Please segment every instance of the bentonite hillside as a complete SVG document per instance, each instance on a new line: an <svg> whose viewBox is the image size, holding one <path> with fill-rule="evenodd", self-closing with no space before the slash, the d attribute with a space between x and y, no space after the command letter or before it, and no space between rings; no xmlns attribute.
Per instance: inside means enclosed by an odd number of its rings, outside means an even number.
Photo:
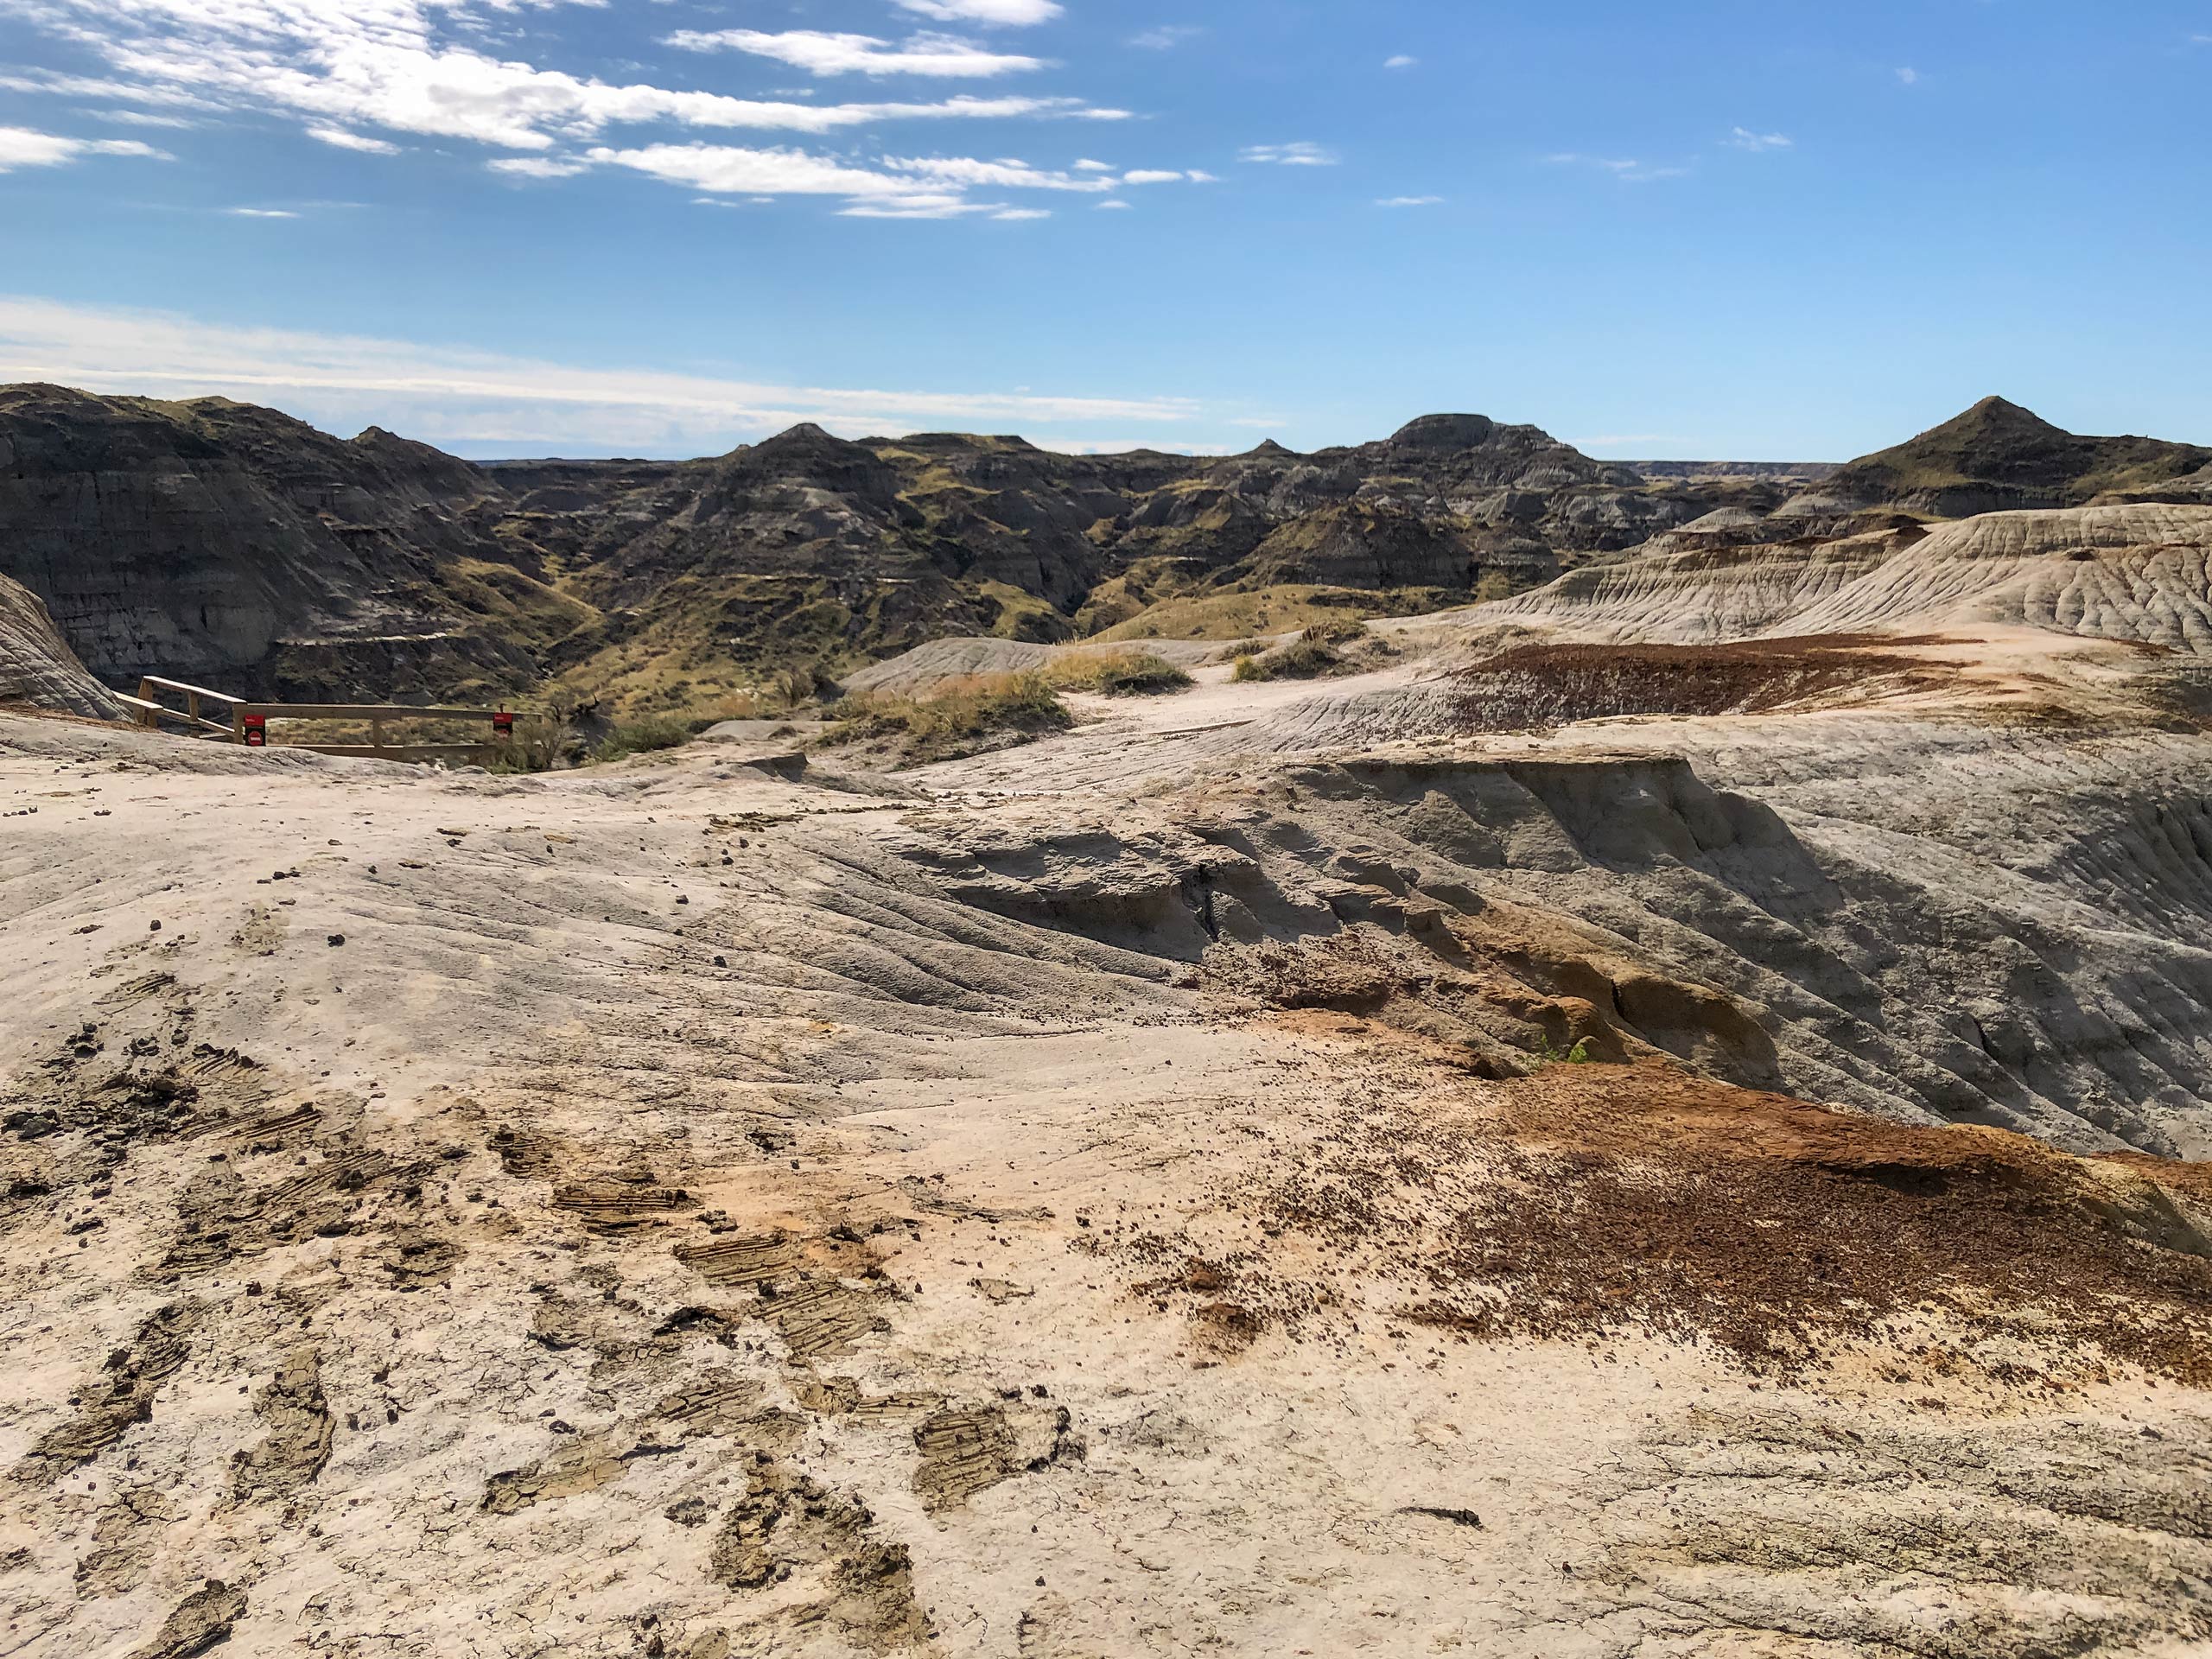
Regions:
<svg viewBox="0 0 2212 1659"><path fill-rule="evenodd" d="M7 396L0 541L0 1583L10 1655L486 1659L1468 1654L1487 1659L2192 1659L2212 1632L2212 456L2183 444L2071 438L2000 403L1843 468L1595 463L1528 429L1446 416L1332 454L1072 459L981 438L847 443L804 429L711 462L467 465L377 433L345 443L236 404L156 404L29 388ZM840 680L652 754L579 746L498 773L245 748L120 725L72 652L111 682L158 665L241 689L557 692L674 709L798 661Z"/></svg>

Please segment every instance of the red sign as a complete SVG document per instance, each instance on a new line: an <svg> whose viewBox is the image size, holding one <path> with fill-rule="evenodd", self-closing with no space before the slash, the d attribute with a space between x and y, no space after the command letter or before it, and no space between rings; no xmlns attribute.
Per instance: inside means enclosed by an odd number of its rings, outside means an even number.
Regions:
<svg viewBox="0 0 2212 1659"><path fill-rule="evenodd" d="M493 728L496 738L504 741L512 739L514 732L514 715L511 712L502 709L494 714Z"/></svg>
<svg viewBox="0 0 2212 1659"><path fill-rule="evenodd" d="M244 741L248 747L266 747L266 717L259 715L249 714L243 716Z"/></svg>

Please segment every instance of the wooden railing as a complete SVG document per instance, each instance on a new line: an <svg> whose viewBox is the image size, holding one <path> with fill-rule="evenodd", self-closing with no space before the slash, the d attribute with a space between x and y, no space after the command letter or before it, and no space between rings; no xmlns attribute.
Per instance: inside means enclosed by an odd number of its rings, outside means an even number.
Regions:
<svg viewBox="0 0 2212 1659"><path fill-rule="evenodd" d="M423 762L442 760L468 764L490 764L512 753L514 715L507 710L381 704L306 704L251 702L159 677L145 677L140 683L138 696L120 698L142 726L156 729L165 723L182 725L194 735L245 744L266 739L270 721L285 721L343 722L369 727L368 743L287 743L280 745L330 755ZM493 728L491 741L468 743L386 741L386 726L426 721L480 723ZM201 710L207 704L220 705L230 717L225 722L208 718ZM160 699L162 692L182 700L182 709L171 707Z"/></svg>
<svg viewBox="0 0 2212 1659"><path fill-rule="evenodd" d="M215 703L235 712L242 701L221 693L156 677L142 677L137 696L121 696L118 700L132 710L138 724L157 729L164 721L188 726L199 736L212 733L241 741L241 729L234 719L219 722L202 716L202 703ZM181 696L185 706L180 710L165 706L158 698L162 691Z"/></svg>

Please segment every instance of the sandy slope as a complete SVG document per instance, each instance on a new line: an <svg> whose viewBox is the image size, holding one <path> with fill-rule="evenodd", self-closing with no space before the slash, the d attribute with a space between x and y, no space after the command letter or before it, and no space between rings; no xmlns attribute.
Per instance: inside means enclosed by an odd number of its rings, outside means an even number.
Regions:
<svg viewBox="0 0 2212 1659"><path fill-rule="evenodd" d="M2174 1655L2209 1643L2212 1181L2140 1151L2204 1154L2212 950L2205 739L2132 728L2024 728L1923 704L1454 736L1437 685L1405 669L1335 688L1207 683L1028 748L875 781L747 766L741 744L536 780L444 776L0 716L0 1074L6 1084L0 1549L10 1655L181 1656L221 1631L239 1656L887 1654ZM1603 1064L1537 1068L1580 1040Z"/></svg>

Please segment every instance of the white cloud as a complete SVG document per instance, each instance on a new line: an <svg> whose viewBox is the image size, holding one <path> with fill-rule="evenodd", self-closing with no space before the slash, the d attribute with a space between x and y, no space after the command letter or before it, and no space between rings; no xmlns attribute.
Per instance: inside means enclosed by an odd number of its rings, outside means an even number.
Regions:
<svg viewBox="0 0 2212 1659"><path fill-rule="evenodd" d="M1075 170L1095 173L1110 173L1116 170L1112 165L1091 159L1082 159L1074 163Z"/></svg>
<svg viewBox="0 0 2212 1659"><path fill-rule="evenodd" d="M402 153L401 145L340 128L313 124L306 129L307 135L318 142L338 148L378 156L391 156Z"/></svg>
<svg viewBox="0 0 2212 1659"><path fill-rule="evenodd" d="M1907 86L1917 85L1921 78L1919 72L1912 67L1899 67L1895 73L1900 83Z"/></svg>
<svg viewBox="0 0 2212 1659"><path fill-rule="evenodd" d="M224 210L226 215L248 219L284 220L296 219L302 216L297 213L290 210L266 209L242 207L235 207Z"/></svg>
<svg viewBox="0 0 2212 1659"><path fill-rule="evenodd" d="M1793 139L1779 132L1758 133L1738 125L1725 141L1728 146L1750 152L1757 153L1794 148Z"/></svg>
<svg viewBox="0 0 2212 1659"><path fill-rule="evenodd" d="M928 188L847 158L763 147L720 149L658 141L664 134L611 135L611 128L662 126L696 133L748 130L822 137L893 121L1046 119L1122 122L1131 113L1068 97L956 96L931 101L817 104L794 97L749 99L645 84L617 85L520 61L519 35L505 19L572 0L0 0L3 7L105 60L110 76L64 76L41 71L0 75L0 87L144 105L294 117L315 141L367 154L397 153L401 134L471 143L515 153L490 164L509 178L555 180L602 165L675 178L704 166L720 181L695 188L742 191L745 169L768 167L775 177L758 188L778 194L849 194L849 203L878 203L866 216L941 217L997 211L1007 203L968 201L960 185ZM830 73L992 75L1042 64L944 35L922 35L896 45L866 35L738 30L681 38L711 50L730 45ZM974 22L1043 21L1043 0L929 0ZM842 176L850 193L791 181Z"/></svg>
<svg viewBox="0 0 2212 1659"><path fill-rule="evenodd" d="M839 216L853 219L902 221L940 220L990 215L1005 209L1005 204L972 201L954 194L855 201L839 210Z"/></svg>
<svg viewBox="0 0 2212 1659"><path fill-rule="evenodd" d="M198 124L188 118L131 110L114 111L80 111L93 118L113 124L171 130L187 130Z"/></svg>
<svg viewBox="0 0 2212 1659"><path fill-rule="evenodd" d="M988 78L1046 67L1043 60L1015 54L999 54L950 35L918 35L899 45L874 36L803 30L772 33L746 29L711 32L680 31L665 38L664 44L684 50L702 53L727 49L771 58L825 77L855 73L874 76L904 74L960 78Z"/></svg>
<svg viewBox="0 0 2212 1659"><path fill-rule="evenodd" d="M1112 179L1039 170L1016 159L987 161L972 158L887 158L882 165L894 173L912 175L928 181L930 187L1020 188L1103 194L1116 188Z"/></svg>
<svg viewBox="0 0 2212 1659"><path fill-rule="evenodd" d="M1133 170L1122 175L1122 184L1137 186L1180 181L1185 177L1182 172L1170 170Z"/></svg>
<svg viewBox="0 0 2212 1659"><path fill-rule="evenodd" d="M994 220L1004 222L1035 220L1049 219L1053 216L1050 210L1007 208L994 213L990 216Z"/></svg>
<svg viewBox="0 0 2212 1659"><path fill-rule="evenodd" d="M1030 26L1043 23L1061 16L1064 9L1056 0L894 0L903 9L943 22L969 22L989 26Z"/></svg>
<svg viewBox="0 0 2212 1659"><path fill-rule="evenodd" d="M1220 181L1218 176L1207 172L1197 169L1190 169L1184 175L1187 181L1193 183L1212 183Z"/></svg>
<svg viewBox="0 0 2212 1659"><path fill-rule="evenodd" d="M583 158L593 164L627 168L669 181L716 194L830 195L856 200L947 196L950 193L912 180L851 166L792 148L758 149L696 144L656 144L633 149L594 148Z"/></svg>
<svg viewBox="0 0 2212 1659"><path fill-rule="evenodd" d="M842 216L878 219L938 219L979 216L1004 219L1041 217L1044 210L1021 209L1001 200L974 199L971 191L1027 190L1103 194L1120 188L1114 177L1039 169L1015 158L887 157L871 166L821 156L792 148L753 149L694 143L652 145L632 149L594 148L575 161L539 162L531 157L492 163L501 170L532 176L559 176L549 169L575 170L585 164L627 169L699 192L757 197L791 195L842 197Z"/></svg>
<svg viewBox="0 0 2212 1659"><path fill-rule="evenodd" d="M439 443L524 442L537 454L567 444L668 453L706 453L810 420L848 435L895 435L922 429L1032 429L1070 422L1095 429L1173 429L1201 416L1197 404L1174 397L1124 398L802 387L658 371L589 368L388 340L217 325L181 315L73 306L36 298L0 296L0 380L48 381L100 391L186 397L219 394L278 405L327 425L351 429L374 423Z"/></svg>
<svg viewBox="0 0 2212 1659"><path fill-rule="evenodd" d="M89 156L119 156L164 160L175 159L167 153L135 140L84 140L17 127L0 127L0 174L22 168L63 165Z"/></svg>
<svg viewBox="0 0 2212 1659"><path fill-rule="evenodd" d="M1318 144L1301 141L1284 144L1248 146L1240 154L1240 160L1249 163L1308 167L1332 166L1338 163L1338 158L1334 153Z"/></svg>
<svg viewBox="0 0 2212 1659"><path fill-rule="evenodd" d="M1109 210L1126 211L1132 209L1132 204L1125 200L1113 199L1101 201L1096 204L1096 208L1103 211Z"/></svg>
<svg viewBox="0 0 2212 1659"><path fill-rule="evenodd" d="M1421 195L1417 196L1403 196L1379 199L1376 205L1387 208L1413 208L1442 204L1445 199L1437 195Z"/></svg>
<svg viewBox="0 0 2212 1659"><path fill-rule="evenodd" d="M1398 54L1390 57L1384 61L1384 68L1391 70L1406 70L1418 66L1420 60L1416 57L1406 54Z"/></svg>
<svg viewBox="0 0 2212 1659"><path fill-rule="evenodd" d="M100 54L118 73L108 79L38 73L0 74L0 88L164 106L292 112L327 130L378 128L523 150L548 150L561 142L597 138L609 125L666 123L694 128L827 133L892 120L1037 118L1122 120L1130 113L1069 98L957 97L930 103L815 104L601 81L484 54L474 44L441 38L450 29L482 36L484 22L459 0L30 0L32 15L55 33ZM921 36L873 67L972 71L1034 64L955 41L938 49ZM872 37L804 35L757 36L835 59L842 42ZM485 0L498 11L559 0Z"/></svg>
<svg viewBox="0 0 2212 1659"><path fill-rule="evenodd" d="M1606 172L1624 183L1639 183L1671 180L1688 176L1689 168L1675 166L1649 166L1633 159L1616 159L1572 153L1559 153L1543 158L1548 165L1586 167Z"/></svg>
<svg viewBox="0 0 2212 1659"><path fill-rule="evenodd" d="M1166 25L1143 31L1131 38L1130 44L1142 49L1163 51L1169 50L1200 35L1205 32L1202 27L1195 25Z"/></svg>
<svg viewBox="0 0 2212 1659"><path fill-rule="evenodd" d="M556 180L575 176L589 170L588 162L570 159L543 157L510 157L497 159L486 163L489 170L504 175L539 180Z"/></svg>
<svg viewBox="0 0 2212 1659"><path fill-rule="evenodd" d="M26 72L0 74L0 90L31 93L209 109L219 106L180 88L142 86L110 79L63 74L42 69L30 69Z"/></svg>

